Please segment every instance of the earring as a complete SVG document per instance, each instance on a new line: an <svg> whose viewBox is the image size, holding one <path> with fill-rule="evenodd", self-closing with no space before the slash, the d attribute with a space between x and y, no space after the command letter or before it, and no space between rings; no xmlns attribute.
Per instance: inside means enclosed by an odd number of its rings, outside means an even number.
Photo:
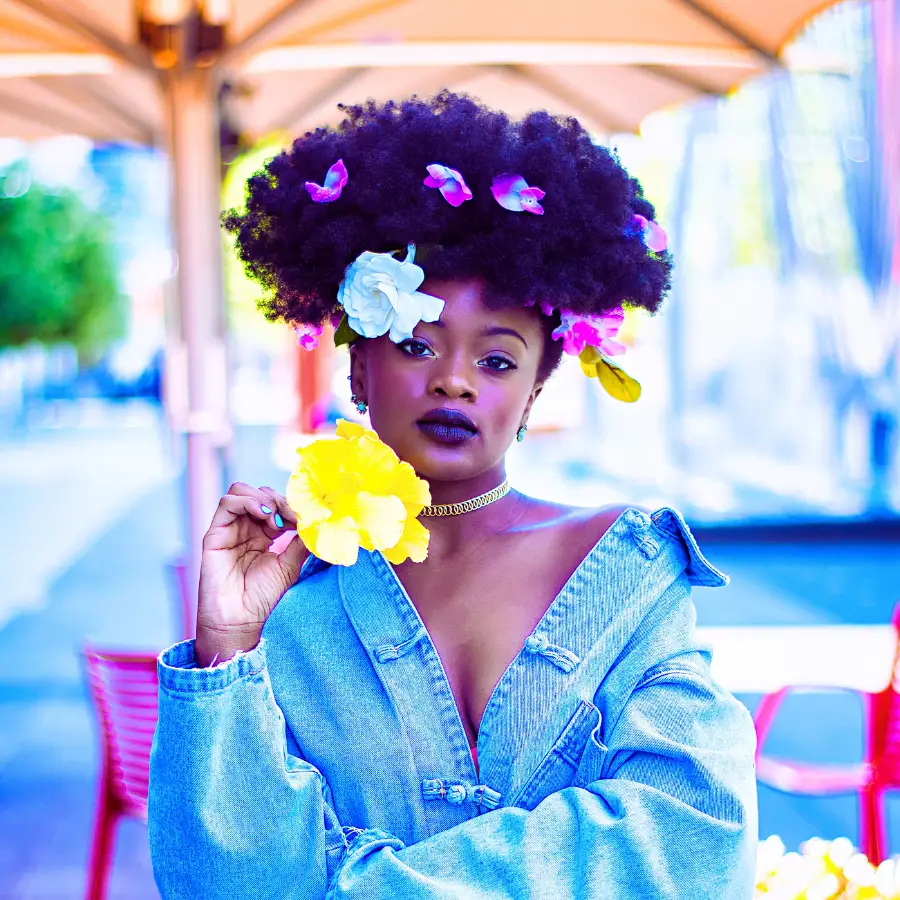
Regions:
<svg viewBox="0 0 900 900"><path fill-rule="evenodd" d="M527 424L523 423L519 430L518 430L516 438L518 442L522 442L524 440L527 429Z"/></svg>
<svg viewBox="0 0 900 900"><path fill-rule="evenodd" d="M356 406L357 410L361 415L367 411L367 403L362 400L358 400L356 394L351 392L351 400Z"/></svg>

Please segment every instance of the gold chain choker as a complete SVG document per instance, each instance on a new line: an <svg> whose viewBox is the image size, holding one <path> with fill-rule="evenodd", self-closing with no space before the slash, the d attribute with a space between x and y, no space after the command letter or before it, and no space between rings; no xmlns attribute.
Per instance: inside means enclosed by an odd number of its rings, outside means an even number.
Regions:
<svg viewBox="0 0 900 900"><path fill-rule="evenodd" d="M427 517L448 516L469 512L489 504L505 496L511 490L508 479L497 487L488 492L468 500L458 503L433 505L425 506L419 515Z"/></svg>

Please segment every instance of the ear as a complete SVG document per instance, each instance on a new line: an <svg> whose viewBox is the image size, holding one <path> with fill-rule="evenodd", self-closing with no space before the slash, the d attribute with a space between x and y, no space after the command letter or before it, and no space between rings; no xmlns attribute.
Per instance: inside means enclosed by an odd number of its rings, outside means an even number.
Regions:
<svg viewBox="0 0 900 900"><path fill-rule="evenodd" d="M366 388L367 384L367 361L366 342L364 338L358 338L349 344L350 362L350 380L351 392L361 400L367 400Z"/></svg>
<svg viewBox="0 0 900 900"><path fill-rule="evenodd" d="M536 382L527 402L525 407L523 421L527 420L534 402L540 394L543 388L544 382Z"/></svg>

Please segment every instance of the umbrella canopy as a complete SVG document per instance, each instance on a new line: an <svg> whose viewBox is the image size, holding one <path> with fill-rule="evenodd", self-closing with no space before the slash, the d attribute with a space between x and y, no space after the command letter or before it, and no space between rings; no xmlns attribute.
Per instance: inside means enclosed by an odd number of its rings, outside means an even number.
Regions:
<svg viewBox="0 0 900 900"><path fill-rule="evenodd" d="M728 0L629 0L625 2L486 0L455 0L451 6L423 0L205 0L206 15L224 27L226 50L209 55L218 76L240 87L229 106L237 129L252 138L276 129L298 131L337 119L336 102L429 94L442 87L464 90L514 114L541 107L575 115L598 134L634 130L649 112L702 95L728 92L745 79L778 64L781 49L823 3L819 0ZM140 44L136 0L0 0L0 134L34 138L71 130L98 139L157 141L165 134L167 117L151 55ZM191 0L142 0L145 15L162 22L183 18Z"/></svg>
<svg viewBox="0 0 900 900"><path fill-rule="evenodd" d="M188 586L195 597L203 537L224 489L222 453L229 440L225 326L218 217L222 107L226 109L229 129L253 138L274 130L298 131L336 119L335 103L430 94L443 87L462 89L514 114L541 107L575 115L598 134L634 129L648 112L702 95L728 92L743 80L779 64L780 49L823 4L820 0L727 0L553 0L456 0L445 5L432 0L0 0L0 135L33 138L68 132L99 139L165 144L172 156L174 217L178 251L179 315L169 328L179 337L166 361L167 382L185 386L176 424L186 437Z"/></svg>

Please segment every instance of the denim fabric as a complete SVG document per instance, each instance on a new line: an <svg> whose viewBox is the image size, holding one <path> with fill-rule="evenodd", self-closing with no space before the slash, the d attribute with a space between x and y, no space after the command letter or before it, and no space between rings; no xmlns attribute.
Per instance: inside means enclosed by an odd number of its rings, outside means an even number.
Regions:
<svg viewBox="0 0 900 900"><path fill-rule="evenodd" d="M266 623L259 646L214 668L196 669L192 641L176 644L159 655L160 705L151 758L149 828L154 873L163 900L215 900L246 896L268 900L422 900L426 898L639 900L749 900L753 895L757 832L754 725L748 710L710 677L711 648L696 638L692 585L723 586L729 579L706 561L679 512L664 507L651 514L627 508L581 562L499 681L485 710L477 741L479 776L443 666L419 614L383 555L363 551L353 567L335 567L311 556Z"/></svg>

